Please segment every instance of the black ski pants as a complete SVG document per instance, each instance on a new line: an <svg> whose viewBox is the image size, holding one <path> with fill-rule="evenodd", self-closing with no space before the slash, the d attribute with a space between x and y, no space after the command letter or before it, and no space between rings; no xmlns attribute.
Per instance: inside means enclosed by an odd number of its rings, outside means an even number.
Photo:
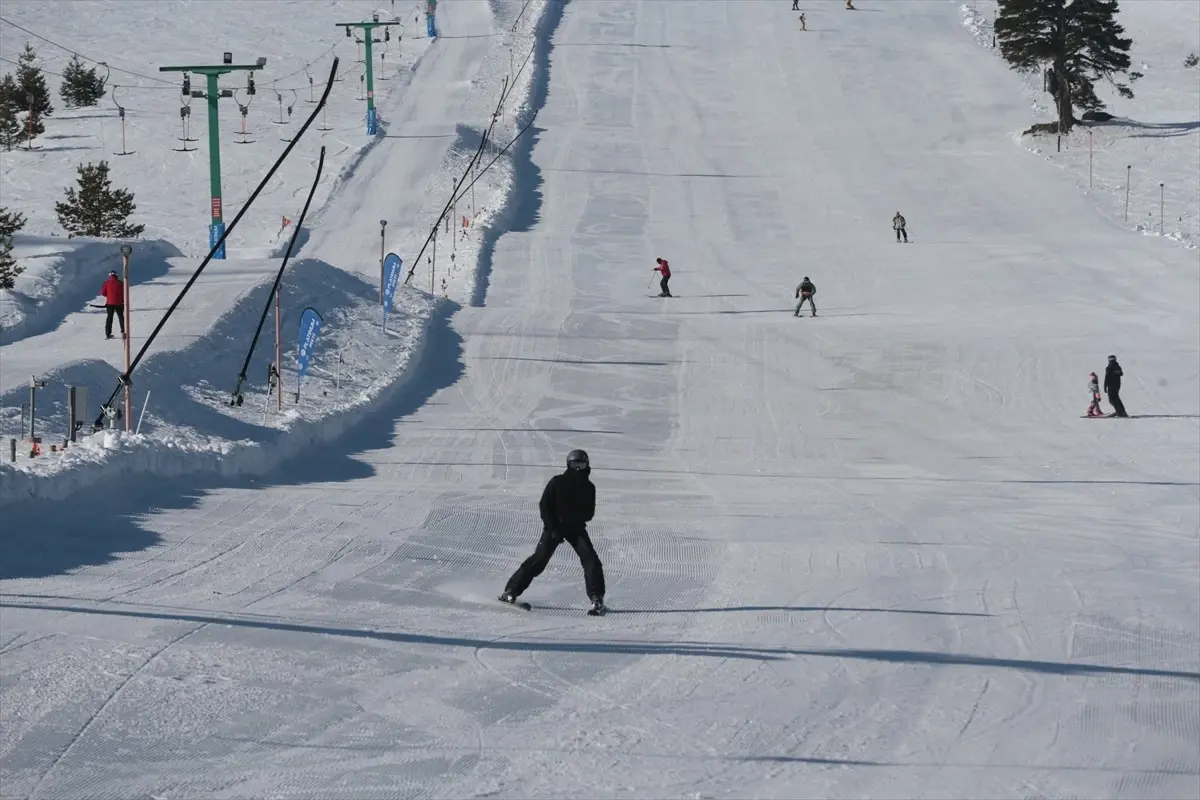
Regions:
<svg viewBox="0 0 1200 800"><path fill-rule="evenodd" d="M123 335L125 333L124 320L124 305L105 305L106 312L105 331L107 337L112 337L112 332L114 314L119 322L120 329Z"/></svg>
<svg viewBox="0 0 1200 800"><path fill-rule="evenodd" d="M897 242L901 242L901 238L903 235L903 241L908 242L906 228L903 226L895 229L896 233L896 238Z"/></svg>
<svg viewBox="0 0 1200 800"><path fill-rule="evenodd" d="M661 278L660 283L660 287L661 293L665 296L670 296L668 285L670 279L669 275Z"/></svg>
<svg viewBox="0 0 1200 800"><path fill-rule="evenodd" d="M1119 396L1120 390L1120 386L1110 386L1107 393L1109 402L1113 407L1115 412L1118 417L1128 417L1127 412Z"/></svg>
<svg viewBox="0 0 1200 800"><path fill-rule="evenodd" d="M602 564L591 542L586 529L582 528L558 531L548 529L544 530L534 553L521 564L508 581L505 591L515 597L519 597L529 586L535 578L544 571L558 547L564 540L570 544L580 559L584 572L586 592L590 600L603 599L605 592L605 582Z"/></svg>

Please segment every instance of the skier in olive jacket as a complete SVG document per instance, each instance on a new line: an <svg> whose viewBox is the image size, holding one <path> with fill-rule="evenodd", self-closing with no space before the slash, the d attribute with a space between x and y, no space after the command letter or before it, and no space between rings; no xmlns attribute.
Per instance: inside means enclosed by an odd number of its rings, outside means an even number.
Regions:
<svg viewBox="0 0 1200 800"><path fill-rule="evenodd" d="M795 294L799 301L793 316L799 316L803 306L807 301L811 306L811 316L815 317L817 314L814 297L816 289L815 285L810 280L806 275L798 286Z"/></svg>
<svg viewBox="0 0 1200 800"><path fill-rule="evenodd" d="M593 519L595 511L595 487L589 479L590 467L587 453L581 450L574 450L568 455L566 471L550 478L542 494L539 507L544 529L534 553L524 561L512 575L499 599L512 604L545 569L560 544L564 541L568 542L576 552L583 566L586 590L594 612L602 612L604 608L605 581L603 567L586 530L586 524Z"/></svg>

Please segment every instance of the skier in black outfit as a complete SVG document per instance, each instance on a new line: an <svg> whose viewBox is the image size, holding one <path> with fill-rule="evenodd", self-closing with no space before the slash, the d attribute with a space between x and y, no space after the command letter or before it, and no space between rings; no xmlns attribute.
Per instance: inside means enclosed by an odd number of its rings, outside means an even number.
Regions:
<svg viewBox="0 0 1200 800"><path fill-rule="evenodd" d="M1123 371L1117 360L1115 355L1109 355L1104 381L1104 389L1107 394L1109 402L1115 409L1114 416L1124 418L1129 417L1120 398L1120 390Z"/></svg>
<svg viewBox="0 0 1200 800"><path fill-rule="evenodd" d="M816 289L815 286L806 275L798 286L795 293L796 298L800 301L796 307L794 315L798 317L803 306L807 301L811 306L811 316L815 317L817 315L814 297Z"/></svg>
<svg viewBox="0 0 1200 800"><path fill-rule="evenodd" d="M590 467L587 453L581 450L574 450L567 456L567 470L549 479L538 505L544 529L534 553L521 564L511 577L499 599L512 604L544 570L558 547L564 540L570 544L579 557L584 570L586 592L592 603L591 613L602 613L604 609L605 582L602 564L591 542L586 529L586 523L592 520L595 512L595 488L589 479Z"/></svg>

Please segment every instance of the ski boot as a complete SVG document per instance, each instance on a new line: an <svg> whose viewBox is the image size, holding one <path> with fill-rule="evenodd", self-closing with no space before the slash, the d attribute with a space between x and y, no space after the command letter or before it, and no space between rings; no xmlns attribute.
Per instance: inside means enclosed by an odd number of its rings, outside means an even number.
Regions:
<svg viewBox="0 0 1200 800"><path fill-rule="evenodd" d="M590 616L599 616L606 613L607 609L602 598L593 598L591 606L587 613Z"/></svg>

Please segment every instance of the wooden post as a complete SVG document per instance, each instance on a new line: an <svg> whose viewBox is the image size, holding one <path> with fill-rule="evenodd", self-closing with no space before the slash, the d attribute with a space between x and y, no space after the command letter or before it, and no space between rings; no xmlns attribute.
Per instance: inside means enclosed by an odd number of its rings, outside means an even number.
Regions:
<svg viewBox="0 0 1200 800"><path fill-rule="evenodd" d="M1160 181L1160 235L1165 235L1164 201L1164 183Z"/></svg>
<svg viewBox="0 0 1200 800"><path fill-rule="evenodd" d="M119 248L122 256L123 274L123 289L124 353L125 375L129 376L131 364L131 312L129 274L129 263L132 250L131 245L125 244ZM127 380L124 387L124 404L125 426L126 433L132 433L132 386Z"/></svg>
<svg viewBox="0 0 1200 800"><path fill-rule="evenodd" d="M275 294L275 365L276 375L275 379L276 387L276 403L277 411L281 411L282 406L281 377L281 309L280 290L278 287Z"/></svg>

